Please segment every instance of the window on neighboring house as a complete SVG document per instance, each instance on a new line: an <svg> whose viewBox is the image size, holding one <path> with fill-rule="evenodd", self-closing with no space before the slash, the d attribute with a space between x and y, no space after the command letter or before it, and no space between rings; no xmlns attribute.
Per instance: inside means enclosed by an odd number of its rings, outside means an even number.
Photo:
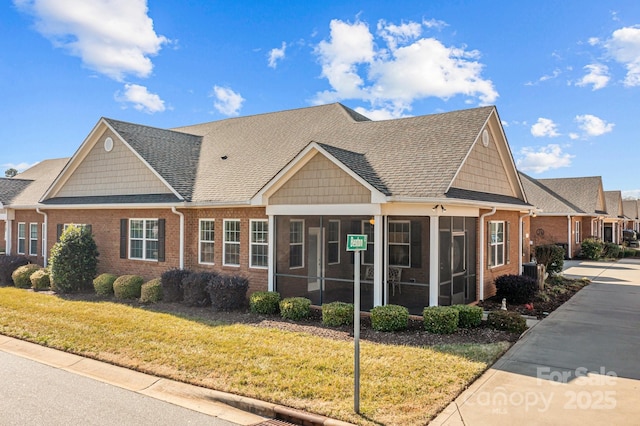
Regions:
<svg viewBox="0 0 640 426"><path fill-rule="evenodd" d="M130 242L129 256L131 259L152 260L158 260L158 246L159 236L158 232L159 228L158 223L158 219L130 219L129 224L129 244Z"/></svg>
<svg viewBox="0 0 640 426"><path fill-rule="evenodd" d="M373 265L374 261L374 224L372 224L370 220L365 220L367 221L362 221L362 233L367 236L367 248L364 252L362 258L362 263L368 265Z"/></svg>
<svg viewBox="0 0 640 426"><path fill-rule="evenodd" d="M494 267L504 265L505 261L505 221L491 221L489 224L489 244L490 248L489 257L489 266Z"/></svg>
<svg viewBox="0 0 640 426"><path fill-rule="evenodd" d="M580 229L580 221L576 221L575 224L575 243L577 244L581 242Z"/></svg>
<svg viewBox="0 0 640 426"><path fill-rule="evenodd" d="M410 251L411 247L411 238L410 221L389 221L388 227L389 255L389 265L391 266L410 267L410 263L411 255Z"/></svg>
<svg viewBox="0 0 640 426"><path fill-rule="evenodd" d="M240 266L240 220L232 219L229 220L225 219L223 223L224 227L223 261L223 265Z"/></svg>
<svg viewBox="0 0 640 426"><path fill-rule="evenodd" d="M17 252L19 254L25 254L26 246L26 224L24 223L18 223L18 232L17 239L18 243Z"/></svg>
<svg viewBox="0 0 640 426"><path fill-rule="evenodd" d="M328 264L336 264L340 263L340 220L329 220L328 225L328 238L327 236L328 247L327 260Z"/></svg>
<svg viewBox="0 0 640 426"><path fill-rule="evenodd" d="M289 250L290 264L290 268L298 268L303 267L304 239L304 220L290 220L290 240L289 242L290 246Z"/></svg>
<svg viewBox="0 0 640 426"><path fill-rule="evenodd" d="M214 253L215 231L215 221L212 219L200 219L199 224L199 262L203 264L214 264Z"/></svg>
<svg viewBox="0 0 640 426"><path fill-rule="evenodd" d="M36 223L30 223L30 227L29 225L30 230L29 235L30 233L29 244L29 255L33 256L37 256L38 252L37 253L38 235L38 224Z"/></svg>
<svg viewBox="0 0 640 426"><path fill-rule="evenodd" d="M264 268L268 267L268 220L250 220L250 266L257 268Z"/></svg>

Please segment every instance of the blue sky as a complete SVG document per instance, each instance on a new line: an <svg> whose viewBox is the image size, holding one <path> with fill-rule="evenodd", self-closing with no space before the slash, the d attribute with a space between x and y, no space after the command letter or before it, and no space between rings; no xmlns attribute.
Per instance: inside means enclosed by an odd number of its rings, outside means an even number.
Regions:
<svg viewBox="0 0 640 426"><path fill-rule="evenodd" d="M605 190L622 190L624 196L640 197L640 131L640 1L545 1L274 1L14 0L0 6L0 168L23 169L45 159L72 156L101 116L165 128L339 101L375 120L428 114L496 104L518 168L535 178L602 176Z"/></svg>

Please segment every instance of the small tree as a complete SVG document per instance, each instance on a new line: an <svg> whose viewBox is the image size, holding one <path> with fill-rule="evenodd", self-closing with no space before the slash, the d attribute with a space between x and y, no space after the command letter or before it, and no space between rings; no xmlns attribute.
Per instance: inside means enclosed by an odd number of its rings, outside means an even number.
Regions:
<svg viewBox="0 0 640 426"><path fill-rule="evenodd" d="M57 292L66 293L92 288L93 280L97 274L98 252L96 244L90 231L84 227L69 226L62 234L59 242L54 245L51 251L51 273L52 289Z"/></svg>
<svg viewBox="0 0 640 426"><path fill-rule="evenodd" d="M10 178L11 178L17 175L18 173L18 171L14 168L10 168L5 171L5 177Z"/></svg>
<svg viewBox="0 0 640 426"><path fill-rule="evenodd" d="M535 247L535 256L539 264L545 265L546 271L552 274L562 273L564 264L565 250L560 246L553 244L549 244L547 245L542 245Z"/></svg>

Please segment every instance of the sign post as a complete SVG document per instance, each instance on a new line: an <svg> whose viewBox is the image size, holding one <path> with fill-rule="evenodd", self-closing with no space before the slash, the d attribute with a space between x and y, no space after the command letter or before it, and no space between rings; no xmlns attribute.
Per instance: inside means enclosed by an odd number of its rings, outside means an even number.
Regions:
<svg viewBox="0 0 640 426"><path fill-rule="evenodd" d="M354 411L359 415L360 385L360 297L360 263L361 251L366 249L367 245L367 236L359 234L347 234L347 251L354 251Z"/></svg>

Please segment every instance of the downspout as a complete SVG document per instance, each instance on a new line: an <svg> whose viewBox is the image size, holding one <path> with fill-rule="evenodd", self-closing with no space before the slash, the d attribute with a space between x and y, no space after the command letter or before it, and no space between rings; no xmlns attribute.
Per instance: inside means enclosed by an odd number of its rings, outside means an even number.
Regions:
<svg viewBox="0 0 640 426"><path fill-rule="evenodd" d="M479 275L480 289L479 300L484 300L484 270L486 266L485 253L485 230L484 221L485 217L491 216L496 213L497 207L494 206L491 211L480 216L480 271Z"/></svg>
<svg viewBox="0 0 640 426"><path fill-rule="evenodd" d="M571 222L571 216L567 214L568 226L568 241L567 254L566 252L567 259L571 259L572 257L572 237L571 233L572 229Z"/></svg>
<svg viewBox="0 0 640 426"><path fill-rule="evenodd" d="M522 227L523 229L523 219L526 217L530 217L534 216L534 212L535 211L531 210L526 214L520 215L519 218L519 274L521 275L523 272L523 263L522 258L524 246L523 245L523 239L524 237Z"/></svg>
<svg viewBox="0 0 640 426"><path fill-rule="evenodd" d="M42 233L42 247L43 265L46 269L48 262L48 258L47 253L48 255L47 244L48 222L48 214L40 210L40 208L36 208L36 212L44 216L44 229Z"/></svg>
<svg viewBox="0 0 640 426"><path fill-rule="evenodd" d="M179 216L180 220L179 232L180 236L179 253L179 268L184 270L184 214L178 211L175 206L171 206L171 211L175 214Z"/></svg>

